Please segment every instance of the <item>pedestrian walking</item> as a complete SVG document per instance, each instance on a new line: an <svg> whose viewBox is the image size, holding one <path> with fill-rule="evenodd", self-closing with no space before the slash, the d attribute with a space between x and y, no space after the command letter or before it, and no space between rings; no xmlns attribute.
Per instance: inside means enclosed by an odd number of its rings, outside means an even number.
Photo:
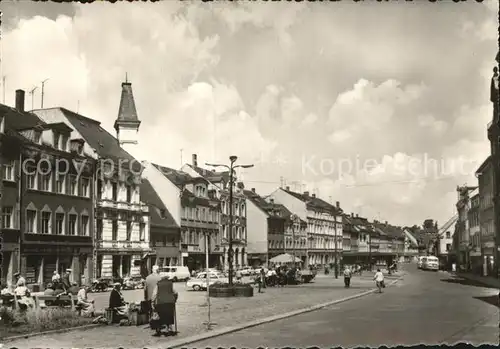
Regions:
<svg viewBox="0 0 500 349"><path fill-rule="evenodd" d="M266 273L263 267L260 270L260 276L261 280L262 288L266 288Z"/></svg>
<svg viewBox="0 0 500 349"><path fill-rule="evenodd" d="M178 293L173 288L173 282L163 277L157 284L153 291L152 299L153 315L150 324L151 329L155 330L155 336L161 336L163 327L167 327L167 335L177 335L176 304L178 297Z"/></svg>
<svg viewBox="0 0 500 349"><path fill-rule="evenodd" d="M376 281L376 285L378 289L379 293L382 293L382 288L385 287L384 282L384 276L380 269L377 269L377 271L374 276L374 280Z"/></svg>
<svg viewBox="0 0 500 349"><path fill-rule="evenodd" d="M144 290L144 298L147 303L147 307L149 314L150 317L151 315L152 309L152 305L153 293L156 287L158 282L163 278L160 274L159 267L158 265L154 265L152 268L152 273L146 277L145 281Z"/></svg>
<svg viewBox="0 0 500 349"><path fill-rule="evenodd" d="M350 282L352 274L351 270L350 270L349 266L345 266L344 273L343 272L344 278L344 283L346 288L349 288L350 286Z"/></svg>

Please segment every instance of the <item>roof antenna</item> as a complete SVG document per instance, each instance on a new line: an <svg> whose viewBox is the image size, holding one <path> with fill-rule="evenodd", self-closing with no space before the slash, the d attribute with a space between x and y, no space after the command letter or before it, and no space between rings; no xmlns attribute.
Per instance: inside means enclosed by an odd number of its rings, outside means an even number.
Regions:
<svg viewBox="0 0 500 349"><path fill-rule="evenodd" d="M45 83L50 79L48 78L44 80L41 83L41 109L43 109L44 101L44 89Z"/></svg>
<svg viewBox="0 0 500 349"><path fill-rule="evenodd" d="M125 79L125 83L128 83L128 74L126 71Z"/></svg>
<svg viewBox="0 0 500 349"><path fill-rule="evenodd" d="M31 96L32 102L32 106L31 111L35 110L34 109L34 94L38 87L36 86L31 90L30 89L29 93Z"/></svg>

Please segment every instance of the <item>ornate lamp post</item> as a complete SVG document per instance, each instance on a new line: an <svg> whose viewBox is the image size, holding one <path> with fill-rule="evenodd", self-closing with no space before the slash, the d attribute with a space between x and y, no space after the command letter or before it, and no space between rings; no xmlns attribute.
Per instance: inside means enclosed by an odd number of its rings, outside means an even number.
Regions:
<svg viewBox="0 0 500 349"><path fill-rule="evenodd" d="M206 166L217 167L224 167L228 169L230 174L229 189L229 224L228 253L229 275L229 285L232 286L233 284L233 238L232 234L233 222L233 184L234 178L233 173L236 168L250 168L254 166L253 164L245 165L234 165L238 157L233 155L229 157L230 165L218 164L214 164L206 163Z"/></svg>

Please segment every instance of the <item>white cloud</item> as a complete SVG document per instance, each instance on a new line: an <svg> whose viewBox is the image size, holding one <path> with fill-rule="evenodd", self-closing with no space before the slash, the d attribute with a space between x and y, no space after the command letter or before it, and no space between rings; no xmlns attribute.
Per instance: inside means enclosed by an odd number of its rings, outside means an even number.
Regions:
<svg viewBox="0 0 500 349"><path fill-rule="evenodd" d="M332 143L342 143L352 137L352 135L349 130L339 130L341 131L336 131L332 133L329 139Z"/></svg>
<svg viewBox="0 0 500 349"><path fill-rule="evenodd" d="M418 118L418 123L421 127L429 129L434 133L438 135L440 135L444 133L448 128L448 124L444 121L435 119L433 115L427 114L423 114L425 115L419 115Z"/></svg>

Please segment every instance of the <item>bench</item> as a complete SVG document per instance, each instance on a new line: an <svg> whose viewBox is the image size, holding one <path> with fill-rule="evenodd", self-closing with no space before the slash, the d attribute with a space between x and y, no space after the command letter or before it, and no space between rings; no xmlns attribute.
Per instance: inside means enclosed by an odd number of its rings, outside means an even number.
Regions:
<svg viewBox="0 0 500 349"><path fill-rule="evenodd" d="M82 309L78 306L77 301L78 301L76 297L71 294L67 295L54 296L50 295L39 295L34 297L35 301L35 308L39 308L40 306L40 301L44 301L45 305L48 306L65 306L61 303L64 302L69 302L71 306L71 309L79 312ZM49 303L49 305L47 305L46 301L53 302L53 305Z"/></svg>

